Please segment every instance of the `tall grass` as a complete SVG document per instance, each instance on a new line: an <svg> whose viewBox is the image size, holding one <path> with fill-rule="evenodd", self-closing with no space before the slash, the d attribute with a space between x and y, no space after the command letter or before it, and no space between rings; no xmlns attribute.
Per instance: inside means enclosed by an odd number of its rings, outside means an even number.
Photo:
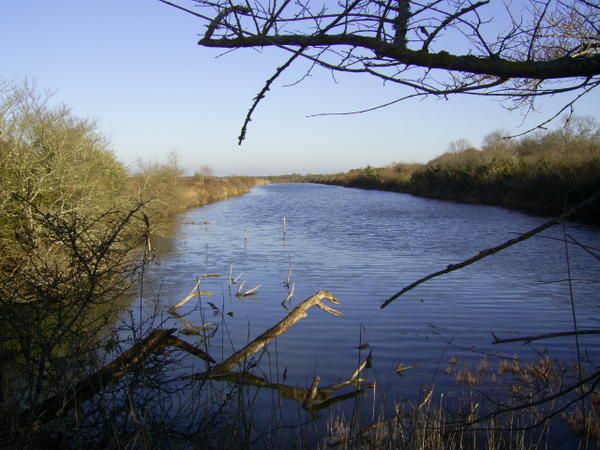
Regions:
<svg viewBox="0 0 600 450"><path fill-rule="evenodd" d="M199 175L195 175L190 177L182 177L180 181L183 189L182 206L185 208L201 206L210 203L246 193L254 186L268 183L265 179L261 179L253 177L237 176L231 176L223 178L218 178L213 176Z"/></svg>

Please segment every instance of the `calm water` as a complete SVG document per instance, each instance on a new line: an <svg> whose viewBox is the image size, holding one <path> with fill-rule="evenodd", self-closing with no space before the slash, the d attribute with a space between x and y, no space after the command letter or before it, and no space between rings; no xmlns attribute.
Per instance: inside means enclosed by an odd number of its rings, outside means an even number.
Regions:
<svg viewBox="0 0 600 450"><path fill-rule="evenodd" d="M211 341L210 353L218 360L240 347L282 318L286 312L281 303L288 295L283 283L288 275L290 260L296 291L291 307L319 290L329 290L341 300L342 317L334 317L316 308L271 346L259 363L259 370L274 381L281 380L285 370L288 384L307 387L316 374L325 386L353 373L359 357L358 341L368 342L373 354L373 367L368 378L377 382L388 403L398 399L415 398L419 387L430 384L437 367L445 368L451 355L476 365L483 351L533 359L536 355L529 345L492 345L491 331L501 338L570 330L572 321L564 243L539 236L459 271L421 285L382 311L379 306L389 296L420 277L468 257L542 223L545 219L499 208L431 200L401 194L305 184L275 184L253 189L250 194L186 212L176 219L182 223L168 250L162 253L146 275L144 291L146 300L158 299L163 310L185 297L194 285L197 275L220 272L225 277L206 281L201 288L216 293L208 300L231 315L215 315L205 302L200 310L195 299L182 308L191 323L200 324L203 318L220 324L223 316L226 320ZM569 248L579 327L600 328L599 264L597 259L572 244ZM570 223L567 230L577 241L600 249L600 228ZM231 263L247 289L262 284L256 296L240 299L230 294L226 279ZM574 338L542 341L535 349L547 349L553 356L572 359L574 354ZM582 337L583 346L597 362L599 337ZM439 370L435 385L450 392L456 384ZM416 366L399 377L392 370L400 363ZM556 226L542 235L561 239L562 229ZM287 233L284 241L282 217L287 219ZM266 406L273 400L270 392L264 400Z"/></svg>

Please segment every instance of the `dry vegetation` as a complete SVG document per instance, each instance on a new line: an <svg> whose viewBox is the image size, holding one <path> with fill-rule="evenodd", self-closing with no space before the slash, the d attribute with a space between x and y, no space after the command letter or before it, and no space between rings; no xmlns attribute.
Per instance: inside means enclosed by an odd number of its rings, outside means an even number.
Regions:
<svg viewBox="0 0 600 450"><path fill-rule="evenodd" d="M223 178L218 178L210 176L195 175L190 177L183 177L181 181L183 192L183 200L182 204L185 209L191 207L200 206L234 196L240 195L249 191L253 186L267 184L266 180L252 177L234 176Z"/></svg>
<svg viewBox="0 0 600 450"><path fill-rule="evenodd" d="M146 204L146 210L152 226L152 232L156 234L170 234L174 223L172 219L173 215L193 207L199 207L217 201L247 193L254 186L265 184L266 180L254 177L234 176L220 178L212 175L205 175L198 173L192 176L186 176L178 161L176 154L170 154L166 162L150 162L138 161L136 174L130 177L128 181L129 192L138 194L140 199Z"/></svg>
<svg viewBox="0 0 600 450"><path fill-rule="evenodd" d="M116 317L129 307L124 297L137 282L150 255L148 244L150 235L163 232L173 226L171 215L186 208L246 192L257 181L250 179L183 178L175 157L164 163L141 164L133 177L116 158L93 122L76 117L66 106L50 107L47 98L29 86L3 85L0 90L0 420L4 433L0 445L18 448L41 445L48 433L31 415L14 413L32 411L50 397L64 395L69 388L94 371L103 355L119 346L122 338L131 337L131 332L119 334L114 328ZM65 423L53 425L58 434ZM134 340L143 338L134 332Z"/></svg>
<svg viewBox="0 0 600 450"><path fill-rule="evenodd" d="M307 314L305 309L313 305L335 315L340 314L318 298L308 298L281 321L239 352L193 379L173 379L173 370L183 367L176 351L211 360L202 350L174 336L174 332L131 321L128 329L116 329L115 318L130 307L122 299L138 281L150 256L148 244L151 233L169 233L174 212L238 194L263 181L240 177L217 179L207 171L185 178L174 156L165 163L140 163L137 173L131 176L113 154L93 123L76 117L66 107L51 108L29 88L5 89L0 102L0 381L0 446L11 448L161 448L175 445L220 448L255 445L252 427L252 404L246 388L272 389L299 402L303 409L315 414L336 402L360 396L369 386L362 375L371 367L368 357L345 382L321 387L317 376L310 389L278 384L250 373L249 357ZM547 172L564 178L567 186L575 182L598 187L598 128L576 128L538 136L514 143L490 139L483 151L469 149L442 156L424 166L400 164L383 169L369 168L351 172L354 186L411 189L420 173L441 173L481 175L482 179L506 179L527 167L544 167ZM487 425L508 427L507 433L474 430L471 425L481 419L481 409L465 395L465 407L446 409L443 403L434 406L430 390L420 402L364 430L354 423L337 422L334 430L341 448L449 448L478 448L481 444L490 448L523 447L528 420L544 418L544 409L526 409L527 416L492 417ZM462 386L473 388L490 379L510 378L508 400L523 401L557 391L566 378L547 359L531 365L502 360L494 370L486 359L473 370L452 359L446 373ZM585 422L586 438L598 439L598 394L590 394L585 412L572 409L564 419L580 432ZM281 448L308 441L284 431L270 436L264 447ZM330 294L320 293L327 301L338 302ZM180 405L173 399L186 390ZM579 386L586 393L595 387ZM339 395L337 390L354 389ZM505 173L494 169L507 166Z"/></svg>
<svg viewBox="0 0 600 450"><path fill-rule="evenodd" d="M459 395L440 394L432 387L423 391L419 401L396 404L394 413L371 424L361 425L359 419L338 418L330 421L329 428L330 437L329 446L344 449L399 449L414 450L437 449L478 449L595 448L600 444L600 422L599 397L594 383L577 384L577 369L571 364L544 356L535 361L525 362L518 358L494 357L492 362L486 355L474 366L453 356L449 360L443 376L455 380ZM568 388L573 382L579 388L562 395ZM564 433L570 428L577 437ZM561 441L556 442L556 436L562 436ZM583 395L583 403L578 399Z"/></svg>
<svg viewBox="0 0 600 450"><path fill-rule="evenodd" d="M590 118L573 118L563 127L553 131L543 131L514 140L505 139L503 132L494 132L486 137L480 150L468 145L465 140L450 144L450 150L425 164L395 164L382 168L368 167L334 175L310 175L297 180L365 188L399 191L425 196L467 202L493 204L532 212L557 215L600 190L600 126ZM599 209L596 204L579 215L596 221L600 220Z"/></svg>

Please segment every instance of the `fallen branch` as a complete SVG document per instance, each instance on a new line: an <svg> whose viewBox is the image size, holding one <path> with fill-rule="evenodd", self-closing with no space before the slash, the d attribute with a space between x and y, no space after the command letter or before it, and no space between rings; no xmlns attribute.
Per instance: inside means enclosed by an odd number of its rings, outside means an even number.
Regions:
<svg viewBox="0 0 600 450"><path fill-rule="evenodd" d="M316 376L310 388L301 388L278 383L272 383L263 378L257 376L247 372L214 373L211 371L186 377L185 379L226 381L240 385L252 386L262 388L266 388L278 391L282 397L299 402L306 411L315 414L319 411L328 407L333 404L346 399L355 397L364 393L360 386L365 380L359 376L364 369L370 367L370 356L359 364L357 368L347 380L324 387L319 387L320 378ZM334 393L350 385L355 385L356 389L354 391L337 396L333 396Z"/></svg>
<svg viewBox="0 0 600 450"><path fill-rule="evenodd" d="M567 211L561 215L543 224L499 245L483 250L474 256L456 264L447 265L447 268L430 274L408 285L385 301L381 306L382 310L403 294L413 289L423 283L429 280L466 267L480 260L523 241L528 239L546 229L558 224L578 211L586 207L591 205L598 200L600 200L600 190L590 197Z"/></svg>
<svg viewBox="0 0 600 450"><path fill-rule="evenodd" d="M261 286L260 284L246 291L243 291L243 287L244 283L242 283L239 287L237 292L236 295L238 297L245 297L255 295L258 290Z"/></svg>
<svg viewBox="0 0 600 450"><path fill-rule="evenodd" d="M106 387L119 381L134 367L144 362L150 354L162 353L167 346L172 346L205 360L214 363L214 359L205 352L174 336L175 329L156 329L148 336L92 375L78 383L64 394L60 394L49 398L37 406L20 414L20 419L24 421L32 421L38 426L42 425L55 418L63 416L72 409L103 391ZM246 346L204 374L198 376L213 377L220 374L225 374L240 363L267 345L274 339L285 332L297 322L307 316L307 312L311 307L316 306L331 314L338 316L342 313L324 304L325 300L335 304L341 303L333 295L325 291L320 291L305 300L295 308L282 320Z"/></svg>
<svg viewBox="0 0 600 450"><path fill-rule="evenodd" d="M64 394L54 396L49 398L33 409L19 414L22 419L33 417L36 424L42 424L54 418L62 416L71 409L85 401L90 399L96 394L102 391L105 387L118 381L134 366L142 362L152 353L159 349L164 347L166 340L176 329L161 329L154 331L147 337L124 353L119 357L89 377L79 382Z"/></svg>
<svg viewBox="0 0 600 450"><path fill-rule="evenodd" d="M209 374L223 374L229 372L238 365L263 348L276 338L284 333L296 323L307 316L307 311L311 308L315 306L335 316L340 316L342 313L332 308L323 302L325 300L334 304L340 304L339 300L330 293L326 291L319 291L312 296L308 298L295 307L288 315L274 326L259 336L243 348L233 354L210 370Z"/></svg>
<svg viewBox="0 0 600 450"><path fill-rule="evenodd" d="M165 345L175 347L179 349L202 359L208 362L213 363L217 363L209 354L197 347L183 340L172 335L169 335L165 340Z"/></svg>
<svg viewBox="0 0 600 450"><path fill-rule="evenodd" d="M211 322L204 323L203 325L199 326L194 325L188 320L184 317L180 315L175 312L170 312L171 316L178 321L184 325L184 329L182 331L183 334L188 335L203 335L207 329L215 327L215 324Z"/></svg>
<svg viewBox="0 0 600 450"><path fill-rule="evenodd" d="M168 309L168 313L175 313L177 309L183 306L192 299L196 297L205 296L212 296L214 293L206 291L200 291L200 285L202 281L206 278L213 278L220 277L220 274L205 274L198 277L196 284L187 296L175 305Z"/></svg>

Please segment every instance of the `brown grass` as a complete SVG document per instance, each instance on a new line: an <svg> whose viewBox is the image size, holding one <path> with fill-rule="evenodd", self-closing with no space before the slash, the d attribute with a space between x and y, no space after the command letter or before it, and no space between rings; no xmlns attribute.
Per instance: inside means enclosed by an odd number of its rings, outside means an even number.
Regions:
<svg viewBox="0 0 600 450"><path fill-rule="evenodd" d="M180 181L182 189L181 196L181 208L184 209L206 205L206 204L247 193L252 187L265 184L269 181L261 178L237 176L220 178L209 176L192 176L190 177L182 177Z"/></svg>

